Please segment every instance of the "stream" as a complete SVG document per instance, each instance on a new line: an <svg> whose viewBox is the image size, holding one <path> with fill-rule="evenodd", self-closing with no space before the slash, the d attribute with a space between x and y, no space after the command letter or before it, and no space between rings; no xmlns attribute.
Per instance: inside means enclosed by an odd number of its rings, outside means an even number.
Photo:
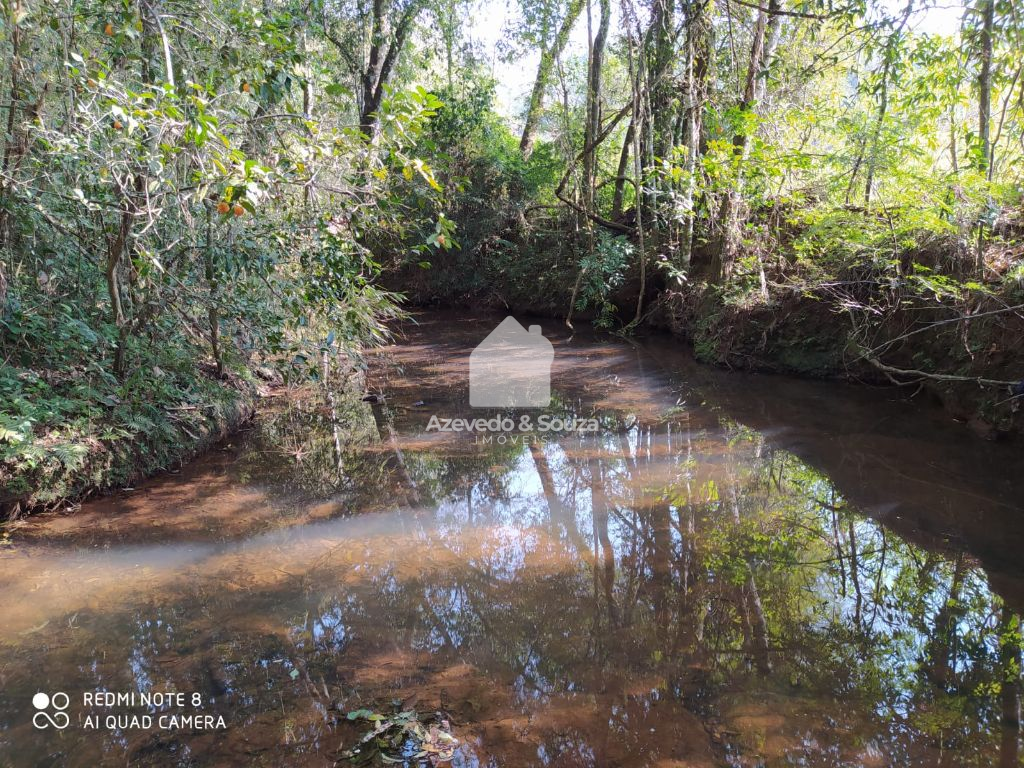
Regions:
<svg viewBox="0 0 1024 768"><path fill-rule="evenodd" d="M453 766L687 766L1020 766L1020 617L1024 612L1024 462L1019 445L982 442L912 393L714 370L695 364L679 341L664 336L630 340L538 320L555 349L549 408L508 412L469 407L469 354L501 318L426 312L401 328L394 344L371 353L365 383L381 402L342 398L328 405L309 387L281 391L249 427L191 464L69 511L40 515L14 526L0 553L0 766L326 766L355 764L341 757L370 727L350 711L444 713L457 740ZM513 429L444 432L430 421L510 417ZM66 693L67 728L34 720L36 712L57 713ZM539 431L540 415L568 428ZM164 699L140 703L139 695L160 691ZM32 700L41 691L53 702L41 709ZM524 413L535 429L519 429Z"/></svg>

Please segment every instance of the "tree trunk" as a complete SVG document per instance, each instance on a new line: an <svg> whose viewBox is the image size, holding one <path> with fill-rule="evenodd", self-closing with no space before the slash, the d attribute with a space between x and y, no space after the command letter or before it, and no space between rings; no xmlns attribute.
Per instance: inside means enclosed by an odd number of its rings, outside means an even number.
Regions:
<svg viewBox="0 0 1024 768"><path fill-rule="evenodd" d="M992 151L990 137L992 77L994 9L995 0L982 0L983 4L981 8L982 24L980 39L981 55L981 63L979 75L979 121L980 167L987 180L991 180L991 155ZM986 228L984 221L980 221L978 228L978 237L976 255L976 271L979 276L984 277L984 255Z"/></svg>
<svg viewBox="0 0 1024 768"><path fill-rule="evenodd" d="M369 53L361 75L360 129L368 137L372 139L377 130L378 118L377 113L383 100L386 87L389 83L399 56L412 30L413 24L425 4L424 0L413 0L398 15L397 22L392 31L390 18L395 15L395 9L385 7L385 0L373 0L371 21Z"/></svg>
<svg viewBox="0 0 1024 768"><path fill-rule="evenodd" d="M19 24L13 22L10 26L11 56L9 67L10 81L9 101L0 174L0 251L10 250L12 241L10 215L13 193L13 169L23 149L18 112L22 109L21 102L23 97L21 79L22 62L21 58L22 34ZM4 259L0 259L0 318L6 304L7 284ZM11 7L10 19L20 14L22 6L17 0Z"/></svg>
<svg viewBox="0 0 1024 768"><path fill-rule="evenodd" d="M216 366L216 375L223 378L224 368L220 346L219 307L219 282L217 278L212 249L212 227L213 207L211 202L207 204L206 240L204 252L204 259L205 277L210 294L208 310L208 319L211 350Z"/></svg>
<svg viewBox="0 0 1024 768"><path fill-rule="evenodd" d="M639 55L633 56L632 41L630 41L630 51L629 58L633 95L633 110L632 121L634 125L632 155L633 153L633 182L635 190L635 216L636 246L639 268L639 284L636 311L631 325L636 325L641 321L646 289L646 248L643 211L644 206L643 193L642 158L640 137L643 131L645 118L643 111L643 80L642 76L643 58Z"/></svg>
<svg viewBox="0 0 1024 768"><path fill-rule="evenodd" d="M672 128L674 115L672 104L675 93L670 72L676 59L675 38L674 0L655 0L652 9L653 38L654 43L649 70L651 85L653 151L656 156L667 158L670 154L674 145Z"/></svg>
<svg viewBox="0 0 1024 768"><path fill-rule="evenodd" d="M614 191L612 209L612 219L616 220L621 216L624 196L624 186L627 180L628 165L631 145L633 140L634 123L631 118L626 131L621 149L614 186Z"/></svg>
<svg viewBox="0 0 1024 768"><path fill-rule="evenodd" d="M698 0L691 5L687 28L685 99L683 114L684 120L684 142L686 149L685 167L686 175L682 204L686 218L683 230L679 266L684 269L689 270L692 259L696 220L695 207L695 195L699 158L702 151L703 119L705 105L708 100L708 89L711 54L711 25L705 13L705 5Z"/></svg>
<svg viewBox="0 0 1024 768"><path fill-rule="evenodd" d="M105 274L111 306L112 319L118 331L118 338L114 361L114 375L120 379L124 372L127 335L127 323L122 298L119 273L122 259L128 243L133 217L132 204L127 195L122 202L123 207L119 219L118 232L108 249Z"/></svg>
<svg viewBox="0 0 1024 768"><path fill-rule="evenodd" d="M520 151L524 159L528 159L532 153L537 129L543 109L544 95L555 63L568 41L572 29L582 10L584 4L583 0L571 0L565 17L551 45L542 49L537 74L531 94L520 143Z"/></svg>
<svg viewBox="0 0 1024 768"><path fill-rule="evenodd" d="M739 243L740 212L742 206L744 163L748 152L749 138L745 130L734 135L733 148L735 167L735 178L732 188L725 194L719 213L719 234L712 255L707 276L710 283L718 284L730 271ZM777 43L781 20L779 0L769 0L768 8L759 10L755 24L744 90L739 106L742 113L755 112L766 91L764 72L772 56Z"/></svg>
<svg viewBox="0 0 1024 768"><path fill-rule="evenodd" d="M586 110L586 120L584 128L583 183L583 205L589 211L594 210L593 198L596 179L598 151L598 137L601 131L601 104L603 55L610 22L610 0L600 0L600 20L598 30L593 42L589 65Z"/></svg>
<svg viewBox="0 0 1024 768"><path fill-rule="evenodd" d="M980 38L981 54L981 63L979 75L979 135L982 169L988 179L991 179L991 157L992 151L990 137L992 81L994 8L995 0L984 0L981 10L982 26Z"/></svg>
<svg viewBox="0 0 1024 768"><path fill-rule="evenodd" d="M865 208L869 207L874 184L874 179L877 160L877 155L888 107L889 95L889 85L902 31L908 22L913 9L913 0L910 0L905 8L899 25L893 34L889 37L883 54L885 58L880 87L880 96L878 113L867 151L867 172L864 191L864 204ZM857 169L863 160L859 157L851 178L851 188L856 177Z"/></svg>

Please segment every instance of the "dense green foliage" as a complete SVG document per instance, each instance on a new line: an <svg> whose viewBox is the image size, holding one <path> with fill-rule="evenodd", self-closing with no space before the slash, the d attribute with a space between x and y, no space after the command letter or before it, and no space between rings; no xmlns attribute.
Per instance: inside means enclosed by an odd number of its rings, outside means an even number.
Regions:
<svg viewBox="0 0 1024 768"><path fill-rule="evenodd" d="M402 291L418 301L478 301L569 315L586 313L607 327L632 326L659 310L685 315L708 299L730 306L773 305L781 292L828 290L829 305L849 317L852 347L874 356L879 317L890 318L908 302L929 300L961 316L1021 301L1021 162L1024 157L1023 24L1010 1L981 0L959 10L960 27L941 35L915 30L921 20L942 11L921 5L749 2L591 4L520 0L497 50L511 62L540 54L521 129L499 110L495 76L474 36L484 22L470 6L418 0L252 4L239 0L4 0L1 36L6 114L0 177L0 458L5 479L47 465L71 468L100 442L145 435L183 438L180 411L238 399L251 369L270 359L288 375L322 376L323 364L383 338ZM577 44L586 19L589 45Z"/></svg>
<svg viewBox="0 0 1024 768"><path fill-rule="evenodd" d="M944 35L914 31L924 18L941 12L923 5L856 4L839 9L823 4L757 7L735 1L709 6L656 2L648 8L628 5L619 13L634 17L604 44L601 78L587 76L587 62L568 60L547 90L561 98L541 115L542 137L518 167L512 157L516 137L492 118L475 120L474 130L446 131L445 151L489 170L470 174L453 218L474 232L489 224L488 236L470 236L449 260L469 282L482 279L475 263L504 275L502 261L532 262L531 277L538 278L566 261L561 293L570 294L578 272L586 273L601 231L634 241L632 271L656 275L646 293L685 284L723 286L736 299L766 298L770 283L834 277L855 266L870 267L879 279L901 279L915 259L975 289L983 283L1019 290L1023 274L1015 246L1019 243L1024 102L1020 90L1021 22L1010 4L996 3L987 23L984 3L962 8L961 28ZM478 115L482 101L474 95L446 101L449 108ZM588 145L585 114L592 103L600 114L600 128ZM509 271L505 283L487 280L490 290L512 290L523 275ZM447 272L430 286L437 293L453 287ZM490 217L480 216L479 201L488 201ZM471 62L462 81L474 82ZM571 306L563 294L559 309Z"/></svg>
<svg viewBox="0 0 1024 768"><path fill-rule="evenodd" d="M247 368L268 357L292 361L285 373L319 376L322 353L352 355L360 344L384 338L383 322L397 311L395 298L373 283L380 267L367 242L388 243L432 230L436 217L428 202L437 186L427 165L410 152L440 102L422 89L396 91L381 99L370 135L354 126L351 90L339 82L323 43L306 35L309 20L287 5L268 11L243 3L125 4L43 2L5 5L5 61L9 62L7 94L14 103L4 148L0 209L3 263L0 273L0 392L0 460L9 476L22 476L2 494L6 502L25 494L25 475L74 470L104 446L127 438L139 445L188 443L199 426L184 418L196 410L200 421L249 392Z"/></svg>

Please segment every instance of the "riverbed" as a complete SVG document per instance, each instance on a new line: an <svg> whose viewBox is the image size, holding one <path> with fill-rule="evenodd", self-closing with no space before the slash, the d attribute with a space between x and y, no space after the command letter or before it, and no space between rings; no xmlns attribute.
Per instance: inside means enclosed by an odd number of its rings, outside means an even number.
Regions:
<svg viewBox="0 0 1024 768"><path fill-rule="evenodd" d="M365 385L375 398L326 401L309 386L282 391L251 426L186 467L65 512L38 516L12 529L0 552L0 766L340 766L369 725L349 712L442 714L459 742L452 766L1014 766L1019 764L1020 621L1024 600L1024 468L1019 445L985 443L904 392L718 371L697 365L673 338L626 339L541 321L555 352L548 409L471 409L468 355L500 318L423 313L399 329L394 344L370 353ZM463 428L469 420L497 418L496 427ZM155 692L182 694L158 702L138 697ZM108 706L96 691L124 695Z"/></svg>

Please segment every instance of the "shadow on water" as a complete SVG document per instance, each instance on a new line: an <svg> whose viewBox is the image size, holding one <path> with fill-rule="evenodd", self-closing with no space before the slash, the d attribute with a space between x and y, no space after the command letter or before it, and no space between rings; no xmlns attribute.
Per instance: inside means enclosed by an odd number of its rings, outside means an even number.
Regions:
<svg viewBox="0 0 1024 768"><path fill-rule="evenodd" d="M294 392L247 433L186 468L125 494L85 504L75 515L42 517L13 532L13 546L1 551L0 765L333 765L361 733L344 715L353 709L445 711L461 744L453 764L463 766L1019 766L1020 632L1024 477L1013 447L976 443L890 392L710 371L695 365L667 339L636 344L546 328L555 348L550 416L598 419L597 433L473 435L428 431L429 418L490 417L496 412L468 408L467 354L497 320L425 314L396 345L374 353L368 383L385 401L325 404L308 392ZM91 691L198 691L205 712L225 716L224 731L87 727L81 693ZM31 699L36 690L68 692L72 725L60 732L33 729Z"/></svg>

